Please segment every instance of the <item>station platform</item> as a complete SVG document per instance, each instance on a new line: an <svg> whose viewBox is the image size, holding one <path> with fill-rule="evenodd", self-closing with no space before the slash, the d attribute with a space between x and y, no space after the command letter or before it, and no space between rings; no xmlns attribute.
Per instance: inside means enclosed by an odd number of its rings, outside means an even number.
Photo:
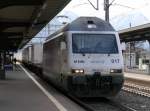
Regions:
<svg viewBox="0 0 150 111"><path fill-rule="evenodd" d="M22 66L17 66L17 67L15 70L11 71L6 71L6 80L0 80L0 111L60 111L55 105L43 92L27 75L21 67Z"/></svg>
<svg viewBox="0 0 150 111"><path fill-rule="evenodd" d="M132 79L141 81L150 82L150 75L142 74L130 73L124 72L124 77L128 79Z"/></svg>

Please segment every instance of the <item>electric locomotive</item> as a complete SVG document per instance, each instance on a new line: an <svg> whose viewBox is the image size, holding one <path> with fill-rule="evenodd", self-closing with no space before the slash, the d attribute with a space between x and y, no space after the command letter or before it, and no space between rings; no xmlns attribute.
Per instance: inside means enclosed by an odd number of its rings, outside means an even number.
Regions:
<svg viewBox="0 0 150 111"><path fill-rule="evenodd" d="M68 24L58 31L49 36L45 42L43 46L43 75L51 80L51 82L60 88L78 97L110 97L115 96L119 92L122 87L124 79L123 72L123 62L122 51L120 41L118 34L110 24L106 22L101 19L94 17L81 17Z"/></svg>

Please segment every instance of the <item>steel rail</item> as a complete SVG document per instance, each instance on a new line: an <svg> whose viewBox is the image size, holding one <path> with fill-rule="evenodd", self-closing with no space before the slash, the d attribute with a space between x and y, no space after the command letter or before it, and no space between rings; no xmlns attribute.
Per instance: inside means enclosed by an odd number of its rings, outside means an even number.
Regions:
<svg viewBox="0 0 150 111"><path fill-rule="evenodd" d="M112 105L112 106L116 107L122 111L137 111L137 110L130 107L126 105L120 103L116 101L109 99L106 98L108 104Z"/></svg>
<svg viewBox="0 0 150 111"><path fill-rule="evenodd" d="M131 83L125 83L122 89L125 91L133 93L141 96L150 97L150 87L143 86Z"/></svg>
<svg viewBox="0 0 150 111"><path fill-rule="evenodd" d="M122 111L137 111L137 110L130 107L126 105L124 105L118 102L111 100L112 99L102 98L105 100L106 104L108 104L114 107L116 107L116 108L121 110ZM81 106L85 108L83 109L86 109L88 111L93 111L97 110L93 108L93 107L86 103L75 97L71 95L69 95L69 99L70 97L71 99L72 100Z"/></svg>

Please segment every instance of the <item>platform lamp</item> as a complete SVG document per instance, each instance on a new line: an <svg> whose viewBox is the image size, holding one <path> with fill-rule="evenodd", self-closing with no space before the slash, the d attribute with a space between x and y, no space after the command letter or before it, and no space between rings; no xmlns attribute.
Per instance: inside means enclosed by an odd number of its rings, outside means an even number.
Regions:
<svg viewBox="0 0 150 111"><path fill-rule="evenodd" d="M71 20L68 16L64 15L59 15L57 16L58 20L60 17L61 19L64 18L69 20L70 22ZM68 21L63 21L62 24L64 25L68 23Z"/></svg>

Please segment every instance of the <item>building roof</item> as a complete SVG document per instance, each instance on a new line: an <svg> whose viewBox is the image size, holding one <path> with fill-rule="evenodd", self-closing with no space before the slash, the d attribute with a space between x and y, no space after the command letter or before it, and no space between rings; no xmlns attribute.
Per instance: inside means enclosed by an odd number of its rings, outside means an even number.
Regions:
<svg viewBox="0 0 150 111"><path fill-rule="evenodd" d="M134 27L130 27L132 28L124 29L119 31L118 30L119 34L121 41L126 42L135 41L150 40L150 23L142 25L141 25Z"/></svg>
<svg viewBox="0 0 150 111"><path fill-rule="evenodd" d="M23 46L32 38L49 22L58 12L64 8L64 6L71 0L1 0L0 3L0 40L0 50L10 50L14 51Z"/></svg>

